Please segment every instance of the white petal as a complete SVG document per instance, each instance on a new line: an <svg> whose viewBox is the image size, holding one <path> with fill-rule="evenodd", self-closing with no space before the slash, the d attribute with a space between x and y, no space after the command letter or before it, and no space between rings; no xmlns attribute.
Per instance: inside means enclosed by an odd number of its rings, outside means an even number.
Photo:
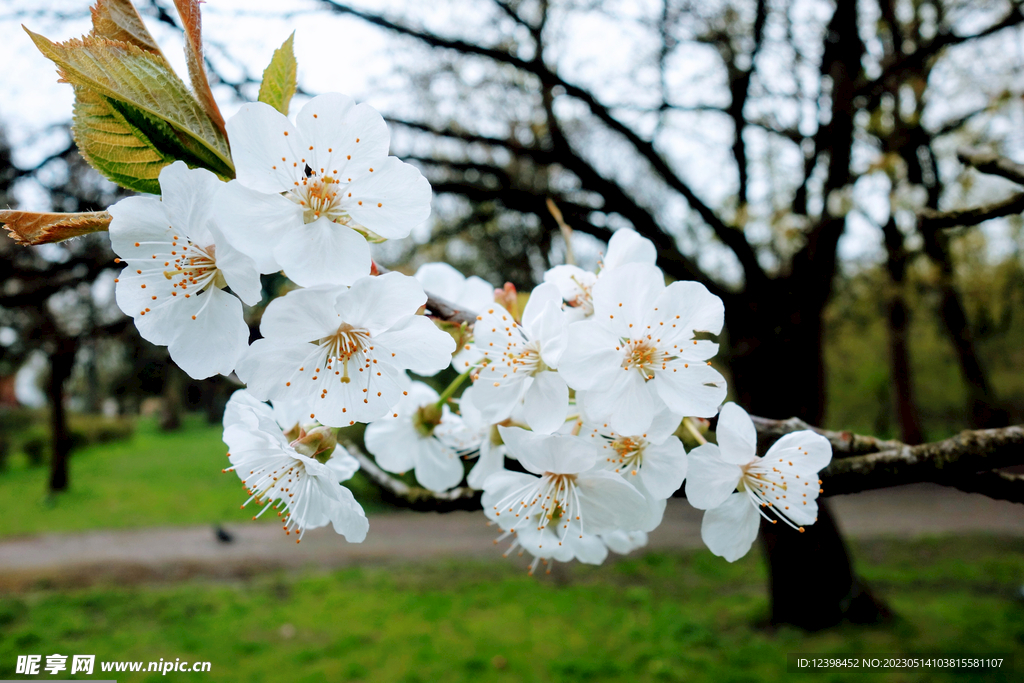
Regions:
<svg viewBox="0 0 1024 683"><path fill-rule="evenodd" d="M474 489L482 489L484 483L490 475L503 470L505 446L492 446L489 435L487 435L480 447L479 458L467 477L467 484Z"/></svg>
<svg viewBox="0 0 1024 683"><path fill-rule="evenodd" d="M199 296L195 296L178 304L183 313L177 335L168 345L169 354L178 366L194 379L203 379L216 374L230 374L248 346L249 330L243 319L241 302L235 297L219 289L211 288Z"/></svg>
<svg viewBox="0 0 1024 683"><path fill-rule="evenodd" d="M645 439L652 444L659 444L663 442L676 432L680 425L682 418L666 406L663 406L656 411L651 424L646 433Z"/></svg>
<svg viewBox="0 0 1024 683"><path fill-rule="evenodd" d="M339 482L346 481L352 477L360 468L359 462L353 457L339 444L325 465L333 472Z"/></svg>
<svg viewBox="0 0 1024 683"><path fill-rule="evenodd" d="M644 532L634 531L630 532L620 531L616 531L600 535L601 539L611 551L624 555L648 544L648 535Z"/></svg>
<svg viewBox="0 0 1024 683"><path fill-rule="evenodd" d="M632 263L618 268L599 278L593 288L594 318L611 329L620 337L632 337L634 332L643 322L648 314L658 304L654 303L665 289L663 273L656 267L648 264ZM630 328L628 324L633 324L635 328Z"/></svg>
<svg viewBox="0 0 1024 683"><path fill-rule="evenodd" d="M568 327L567 338L567 349L559 363L559 371L568 385L577 390L588 390L604 386L610 386L622 372L623 353L615 349L619 345L619 340L609 328L594 320L587 320L574 323Z"/></svg>
<svg viewBox="0 0 1024 683"><path fill-rule="evenodd" d="M291 341L313 342L335 332L342 321L335 310L335 303L339 296L348 290L342 286L321 286L312 288L292 290L284 296L275 299L267 306L261 319L260 330L264 338Z"/></svg>
<svg viewBox="0 0 1024 683"><path fill-rule="evenodd" d="M633 435L646 433L650 426L654 415L661 407L656 394L652 389L649 382L645 382L638 372L632 371L622 371L628 378L623 392L620 396L620 409L615 411L612 415L610 423L613 428L621 434Z"/></svg>
<svg viewBox="0 0 1024 683"><path fill-rule="evenodd" d="M235 295L248 305L253 306L260 302L262 294L262 286L259 272L253 259L241 252L233 248L221 232L218 226L211 222L208 227L213 236L216 247L215 256L217 268L224 277L225 281Z"/></svg>
<svg viewBox="0 0 1024 683"><path fill-rule="evenodd" d="M652 309L648 313L644 322L654 327L663 321L666 326L677 325L676 330L687 330L687 336L692 336L692 331L705 331L716 335L722 330L724 319L724 306L720 298L710 293L703 284L691 281L677 281L665 288L657 298Z"/></svg>
<svg viewBox="0 0 1024 683"><path fill-rule="evenodd" d="M292 189L294 182L304 176L304 166L298 166L303 155L303 141L295 128L287 118L271 106L260 102L244 104L237 114L227 121L226 126L238 182L254 190L274 194Z"/></svg>
<svg viewBox="0 0 1024 683"><path fill-rule="evenodd" d="M279 399L299 401L312 397L312 390L304 386L300 387L297 382L300 374L298 369L313 359L310 353L317 350L308 343L302 341L278 340L264 338L254 342L237 363L235 369L236 373L253 395L262 400L271 399Z"/></svg>
<svg viewBox="0 0 1024 683"><path fill-rule="evenodd" d="M424 291L453 303L458 303L456 300L460 295L467 278L451 265L443 262L423 263L417 270L414 277L421 285ZM493 289L490 296L493 300Z"/></svg>
<svg viewBox="0 0 1024 683"><path fill-rule="evenodd" d="M326 284L351 284L360 278L369 275L371 263L369 246L364 237L349 227L335 223L324 216L312 222L289 230L275 248L274 257L290 280L304 287Z"/></svg>
<svg viewBox="0 0 1024 683"><path fill-rule="evenodd" d="M528 377L520 381L517 376L516 381L504 383L491 381L485 376L471 387L475 390L473 401L483 420L489 423L498 423L508 419L519 404L524 393L533 383L533 379Z"/></svg>
<svg viewBox="0 0 1024 683"><path fill-rule="evenodd" d="M624 228L615 231L608 243L608 250L602 261L602 275L610 271L629 263L643 263L651 265L655 264L657 254L653 242L631 229Z"/></svg>
<svg viewBox="0 0 1024 683"><path fill-rule="evenodd" d="M109 228L112 249L123 259L129 261L150 259L155 253L169 253L172 239L175 234L165 207L160 200L152 197L128 197L109 207L108 212L113 216Z"/></svg>
<svg viewBox="0 0 1024 683"><path fill-rule="evenodd" d="M569 395L568 388L557 372L545 372L537 373L534 380L524 397L524 411L527 423L533 431L544 434L549 434L555 431L564 424L569 404Z"/></svg>
<svg viewBox="0 0 1024 683"><path fill-rule="evenodd" d="M343 177L353 176L357 169L366 174L369 163L388 156L389 136L386 124L378 112L366 104L356 105L351 97L338 93L327 93L313 98L300 110L295 123L312 150L306 149L309 166L319 174L334 175L333 170Z"/></svg>
<svg viewBox="0 0 1024 683"><path fill-rule="evenodd" d="M690 363L688 368L678 360L669 365L668 370L656 372L655 377L651 382L664 403L674 412L681 415L700 417L713 417L718 411L718 407L728 394L725 378L710 366L702 362Z"/></svg>
<svg viewBox="0 0 1024 683"><path fill-rule="evenodd" d="M395 473L404 473L413 469L416 464L416 455L421 446L420 442L425 439L418 434L407 417L394 418L390 416L366 426L364 437L366 448L375 458L378 465L384 470Z"/></svg>
<svg viewBox="0 0 1024 683"><path fill-rule="evenodd" d="M737 492L733 494L721 505L707 511L702 521L701 534L703 540L712 553L732 563L747 554L757 535L759 524L759 515L748 499L746 494Z"/></svg>
<svg viewBox="0 0 1024 683"><path fill-rule="evenodd" d="M745 465L756 458L757 435L755 427L747 412L737 404L730 402L721 407L716 432L716 439L721 451L721 456L725 461L739 465Z"/></svg>
<svg viewBox="0 0 1024 683"><path fill-rule="evenodd" d="M637 530L645 523L649 512L647 502L642 494L634 487L617 475L603 470L593 470L580 474L577 478L577 491L579 498L583 528L584 532L597 534L617 530Z"/></svg>
<svg viewBox="0 0 1024 683"><path fill-rule="evenodd" d="M397 367L424 376L431 376L439 372L449 365L452 352L455 350L455 343L451 336L437 328L433 322L424 316L411 315L376 337L379 345L393 355L388 361Z"/></svg>
<svg viewBox="0 0 1024 683"><path fill-rule="evenodd" d="M435 438L422 440L416 457L415 474L416 478L425 488L437 492L443 492L456 486L462 481L464 474L464 469L460 458L454 450L445 446Z"/></svg>
<svg viewBox="0 0 1024 683"><path fill-rule="evenodd" d="M217 223L232 246L253 259L261 273L272 273L282 269L273 254L282 240L292 235L292 231L301 228L304 222L302 207L279 194L268 194L251 189L234 180L228 183L220 193L214 213Z"/></svg>
<svg viewBox="0 0 1024 683"><path fill-rule="evenodd" d="M349 543L358 543L364 540L368 531L368 522L361 507L348 489L339 485L340 500L333 500L329 502L327 509L330 520L336 532L344 536Z"/></svg>
<svg viewBox="0 0 1024 683"><path fill-rule="evenodd" d="M562 301L561 295L556 284L545 283L536 287L531 293L523 312L522 319L522 326L532 340L539 337L534 328L535 323L549 303L553 304L560 309Z"/></svg>
<svg viewBox="0 0 1024 683"><path fill-rule="evenodd" d="M587 564L598 565L602 564L607 557L608 551L607 547L597 535L591 534L584 534L582 539L575 535L571 535L571 530L568 538L571 538L571 547L574 557L579 561Z"/></svg>
<svg viewBox="0 0 1024 683"><path fill-rule="evenodd" d="M722 460L719 448L713 444L704 444L690 451L689 455L685 490L688 501L697 509L709 509L721 505L736 489L742 474L741 467Z"/></svg>
<svg viewBox="0 0 1024 683"><path fill-rule="evenodd" d="M338 298L336 309L342 320L354 326L367 329L372 337L390 328L403 319L414 314L426 301L426 295L416 279L397 272L391 272L383 275L363 278L355 282L349 291Z"/></svg>
<svg viewBox="0 0 1024 683"><path fill-rule="evenodd" d="M688 466L688 460L687 455L680 440L674 436L668 438L664 443L657 445L650 444L645 448L640 473L640 477L648 490L656 497L666 499L672 496L681 486L687 474Z"/></svg>
<svg viewBox="0 0 1024 683"><path fill-rule="evenodd" d="M817 472L823 469L830 463L832 456L832 448L830 442L824 437L810 430L804 430L787 434L773 444L766 454L764 458L783 458L793 462L795 466Z"/></svg>
<svg viewBox="0 0 1024 683"><path fill-rule="evenodd" d="M548 472L559 474L575 474L587 470L594 465L599 455L596 445L579 437L559 435L541 435L516 427L499 426L498 431L510 454L517 458L524 468L537 474Z"/></svg>
<svg viewBox="0 0 1024 683"><path fill-rule="evenodd" d="M424 223L430 215L431 189L429 183L415 167L405 163L394 157L388 157L372 163L373 172L354 180L348 187L340 206L359 223L382 237L389 239L398 239L408 236L412 229Z"/></svg>
<svg viewBox="0 0 1024 683"><path fill-rule="evenodd" d="M189 169L183 161L176 161L162 169L159 176L161 195L171 225L180 230L193 241L202 242L199 238L206 229L207 223L211 220L215 204L214 198L226 184L210 171L203 169ZM204 247L209 244L200 244Z"/></svg>

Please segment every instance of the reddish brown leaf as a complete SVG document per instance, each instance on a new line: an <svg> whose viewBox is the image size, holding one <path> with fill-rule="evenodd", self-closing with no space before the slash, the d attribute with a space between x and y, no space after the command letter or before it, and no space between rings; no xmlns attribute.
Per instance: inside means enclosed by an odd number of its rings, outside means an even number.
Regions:
<svg viewBox="0 0 1024 683"><path fill-rule="evenodd" d="M112 216L105 211L82 213L44 213L9 210L0 210L0 222L10 234L11 238L24 246L58 242L95 232L108 231Z"/></svg>
<svg viewBox="0 0 1024 683"><path fill-rule="evenodd" d="M175 0L175 5L181 18L185 33L185 50L189 74L194 93L209 117L226 136L224 120L214 99L206 73L203 55L200 6L200 0Z"/></svg>

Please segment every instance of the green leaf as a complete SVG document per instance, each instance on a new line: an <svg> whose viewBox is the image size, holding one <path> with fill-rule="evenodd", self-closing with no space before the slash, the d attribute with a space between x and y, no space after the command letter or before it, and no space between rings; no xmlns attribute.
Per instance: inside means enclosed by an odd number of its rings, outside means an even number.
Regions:
<svg viewBox="0 0 1024 683"><path fill-rule="evenodd" d="M205 167L226 178L234 177L234 172L226 137L209 117L181 79L169 68L161 57L130 44L89 37L56 44L26 29L40 51L57 64L61 78L75 86L84 87L108 99L112 105L125 104L152 119L159 119L172 127L176 144L166 149L159 140L152 140L160 153L173 157L182 146Z"/></svg>
<svg viewBox="0 0 1024 683"><path fill-rule="evenodd" d="M110 180L126 188L141 192L160 194L158 179L160 170L175 159L161 154L145 135L137 128L133 126L102 96L81 86L75 88L75 100L72 132L79 151L89 164Z"/></svg>
<svg viewBox="0 0 1024 683"><path fill-rule="evenodd" d="M275 51L270 63L264 72L258 96L258 101L271 105L287 117L289 105L297 86L297 65L293 48L294 31L280 48Z"/></svg>

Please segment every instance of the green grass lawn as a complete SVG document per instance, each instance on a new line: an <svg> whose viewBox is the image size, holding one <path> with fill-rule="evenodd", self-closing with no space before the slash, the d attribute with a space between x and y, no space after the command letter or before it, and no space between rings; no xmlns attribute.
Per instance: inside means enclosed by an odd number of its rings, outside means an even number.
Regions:
<svg viewBox="0 0 1024 683"><path fill-rule="evenodd" d="M119 681L424 681L705 681L719 683L750 681L1019 681L1024 663L1024 607L1016 594L1024 577L1024 541L975 537L955 541L856 543L862 571L900 616L892 625L842 628L811 635L787 628L771 631L756 626L766 615L763 564L755 552L731 566L705 551L649 555L596 567L564 566L551 576L527 578L520 563L446 563L349 569L335 572L267 575L246 581L93 588L66 592L42 591L0 597L0 677L13 676L17 654L95 654L98 660L184 660L212 662L211 673L116 674ZM786 673L785 656L787 652L881 654L1001 654L1014 656L1013 669L996 672L846 672Z"/></svg>
<svg viewBox="0 0 1024 683"><path fill-rule="evenodd" d="M174 432L161 432L153 420L141 419L132 437L119 442L90 446L73 451L70 463L70 490L53 498L47 495L48 470L44 467L28 468L21 458L14 459L9 469L0 473L0 500L8 513L0 517L0 537L31 533L244 521L252 518L238 507L247 497L237 475L220 471L228 465L221 426L207 424L199 415L187 416L184 428ZM358 476L347 483L367 509L376 509L376 490Z"/></svg>

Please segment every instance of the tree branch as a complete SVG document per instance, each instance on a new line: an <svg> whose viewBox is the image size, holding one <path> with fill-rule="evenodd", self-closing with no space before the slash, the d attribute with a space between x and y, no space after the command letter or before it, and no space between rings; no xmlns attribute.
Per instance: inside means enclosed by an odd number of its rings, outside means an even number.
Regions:
<svg viewBox="0 0 1024 683"><path fill-rule="evenodd" d="M834 456L838 453L846 457L900 449L906 447L904 443L894 440L883 440L873 436L860 435L847 431L831 431L812 426L800 419L795 417L784 420L769 419L757 416L751 416L759 436L773 441L786 434L797 431L806 430L811 430L827 438L832 445Z"/></svg>
<svg viewBox="0 0 1024 683"><path fill-rule="evenodd" d="M1024 475L995 470L987 472L981 472L969 477L957 477L948 482L942 482L966 492L982 494L990 498L1024 504Z"/></svg>
<svg viewBox="0 0 1024 683"><path fill-rule="evenodd" d="M970 431L965 431L954 437L942 441L914 446L907 446L875 453L834 460L821 474L826 495L842 494L928 481L952 484L961 480L967 481L979 472L1020 464L1024 457L1024 424L1004 428Z"/></svg>
<svg viewBox="0 0 1024 683"><path fill-rule="evenodd" d="M957 153L957 157L962 163L973 167L980 172L1003 177L1019 185L1024 185L1024 165L1019 164L991 152L970 148L960 148Z"/></svg>
<svg viewBox="0 0 1024 683"><path fill-rule="evenodd" d="M733 251L743 267L748 283L763 281L767 277L759 263L754 249L746 240L742 231L726 224L711 207L701 200L692 189L672 169L668 163L655 149L653 142L645 140L614 116L610 108L602 103L588 90L564 79L545 65L541 59L527 61L499 48L487 47L456 39L447 38L399 24L380 15L352 8L335 0L320 0L333 11L353 16L396 33L414 38L432 47L453 50L462 54L484 57L534 75L547 87L561 87L567 95L583 102L596 117L611 129L623 136L669 186L684 197L690 205L712 229L717 237Z"/></svg>
<svg viewBox="0 0 1024 683"><path fill-rule="evenodd" d="M967 209L957 209L946 211L939 211L932 209L922 209L919 213L919 230L923 233L963 226L972 226L994 218L1024 213L1024 192L1019 192L1004 200L981 206Z"/></svg>

